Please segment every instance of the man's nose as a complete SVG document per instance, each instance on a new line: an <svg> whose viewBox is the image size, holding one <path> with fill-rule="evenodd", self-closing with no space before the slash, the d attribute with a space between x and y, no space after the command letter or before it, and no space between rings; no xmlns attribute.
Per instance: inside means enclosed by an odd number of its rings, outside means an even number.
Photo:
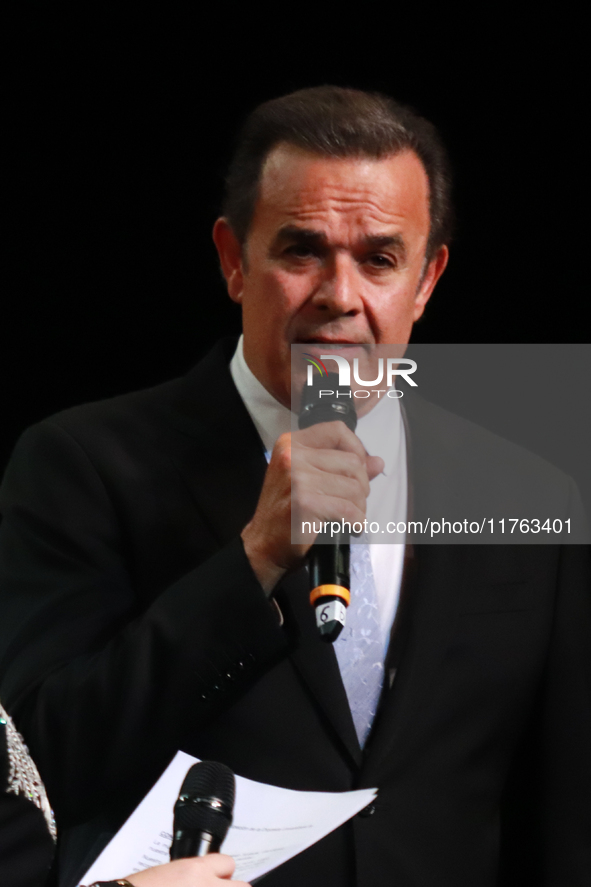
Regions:
<svg viewBox="0 0 591 887"><path fill-rule="evenodd" d="M354 315L362 311L359 276L354 261L348 255L337 255L326 262L322 279L313 299L314 305L318 310L330 312L335 316Z"/></svg>

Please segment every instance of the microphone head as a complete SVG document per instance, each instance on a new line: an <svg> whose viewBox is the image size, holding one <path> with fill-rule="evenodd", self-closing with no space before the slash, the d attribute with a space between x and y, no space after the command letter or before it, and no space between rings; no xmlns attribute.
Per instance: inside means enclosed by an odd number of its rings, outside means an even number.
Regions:
<svg viewBox="0 0 591 887"><path fill-rule="evenodd" d="M337 373L329 373L325 376L314 375L311 386L306 383L302 389L301 408L298 423L299 429L304 429L316 424L333 421L343 421L350 430L354 432L357 424L357 416L350 387L345 385L339 385L339 377Z"/></svg>
<svg viewBox="0 0 591 887"><path fill-rule="evenodd" d="M183 782L179 796L174 809L174 832L181 830L191 830L207 832L213 836L214 843L218 846L222 843L232 822L232 814L235 796L235 778L232 770L225 765L217 762L198 762L189 769Z"/></svg>

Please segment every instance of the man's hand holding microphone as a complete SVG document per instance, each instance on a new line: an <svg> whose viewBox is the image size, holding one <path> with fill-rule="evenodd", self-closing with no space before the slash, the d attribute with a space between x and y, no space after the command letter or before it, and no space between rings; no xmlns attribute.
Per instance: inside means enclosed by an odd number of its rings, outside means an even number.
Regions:
<svg viewBox="0 0 591 887"><path fill-rule="evenodd" d="M279 437L274 447L255 514L242 533L245 552L263 588L269 593L286 572L299 566L315 540L315 534L298 544L292 544L292 512L303 520L317 522L344 520L351 524L364 521L370 481L384 470L384 462L380 457L368 455L358 437L342 421L329 421Z"/></svg>

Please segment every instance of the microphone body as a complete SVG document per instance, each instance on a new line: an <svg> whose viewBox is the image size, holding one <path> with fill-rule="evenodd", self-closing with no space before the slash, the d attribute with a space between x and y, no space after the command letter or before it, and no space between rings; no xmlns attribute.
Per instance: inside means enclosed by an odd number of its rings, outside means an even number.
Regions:
<svg viewBox="0 0 591 887"><path fill-rule="evenodd" d="M170 852L171 860L200 856L219 851L231 824L235 793L235 778L231 770L224 765L216 762L201 762L192 766L187 773L174 809L173 841Z"/></svg>
<svg viewBox="0 0 591 887"><path fill-rule="evenodd" d="M311 594L309 599L315 610L317 627L323 640L335 642L346 622L346 610L350 601L350 550L348 534L339 533L332 538L331 543L314 543L308 555Z"/></svg>
<svg viewBox="0 0 591 887"><path fill-rule="evenodd" d="M346 622L346 610L350 601L350 546L349 533L341 533L332 537L330 543L321 541L325 533L320 533L308 554L311 593L309 602L315 607L316 621L321 638L328 642L335 642ZM338 373L329 373L326 377L314 376L312 386L305 384L302 392L301 409L298 423L300 430L326 421L342 421L354 432L358 421L350 387L339 384Z"/></svg>
<svg viewBox="0 0 591 887"><path fill-rule="evenodd" d="M211 852L218 852L222 843L218 841L216 847L212 835L206 832L186 829L181 832L178 840L175 833L175 839L170 855L171 861L183 858L202 857Z"/></svg>

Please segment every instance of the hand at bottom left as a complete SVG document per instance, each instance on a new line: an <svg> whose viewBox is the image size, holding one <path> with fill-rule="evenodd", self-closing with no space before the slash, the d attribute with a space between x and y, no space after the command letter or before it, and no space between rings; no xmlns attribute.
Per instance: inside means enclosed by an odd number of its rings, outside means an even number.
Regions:
<svg viewBox="0 0 591 887"><path fill-rule="evenodd" d="M154 867L138 873L127 876L126 880L134 887L217 887L223 881L236 887L251 887L245 882L230 879L236 867L234 861L229 855L214 853L204 857L179 859L164 865Z"/></svg>

